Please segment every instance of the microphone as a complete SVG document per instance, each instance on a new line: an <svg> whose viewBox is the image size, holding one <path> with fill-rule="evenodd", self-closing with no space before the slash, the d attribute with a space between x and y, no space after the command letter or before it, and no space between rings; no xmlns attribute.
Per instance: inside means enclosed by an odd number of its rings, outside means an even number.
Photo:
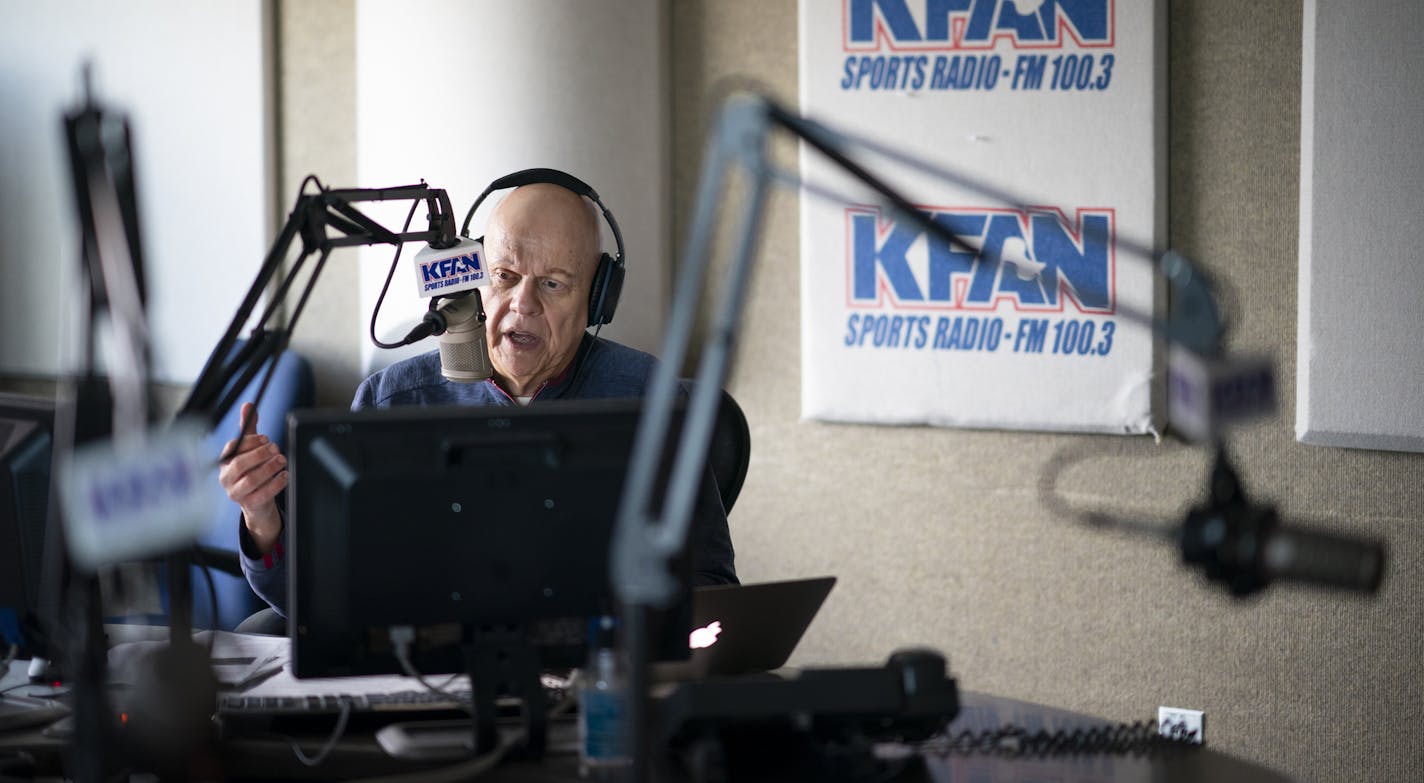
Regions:
<svg viewBox="0 0 1424 783"><path fill-rule="evenodd" d="M490 361L486 333L486 320L478 290L447 300L436 310L446 321L446 329L439 336L442 375L451 382L472 383L488 380L493 374L493 367Z"/></svg>
<svg viewBox="0 0 1424 783"><path fill-rule="evenodd" d="M426 246L417 253L414 265L418 295L432 299L430 307L420 323L409 332L401 344L406 345L432 335L439 336L442 375L448 380L459 383L476 383L493 376L485 329L486 320L478 288L491 285L484 261L482 242L461 237L456 244L445 248Z"/></svg>
<svg viewBox="0 0 1424 783"><path fill-rule="evenodd" d="M479 292L473 290L460 293L440 301L439 297L432 299L430 307L420 322L406 335L400 344L407 345L432 335L439 336L442 375L449 381L461 383L476 383L492 377L493 369L489 356L485 327L486 321Z"/></svg>
<svg viewBox="0 0 1424 783"><path fill-rule="evenodd" d="M1266 542L1263 567L1270 576L1313 583L1318 585L1374 593L1382 582L1386 550L1381 542L1352 539L1342 535L1320 531L1279 527Z"/></svg>
<svg viewBox="0 0 1424 783"><path fill-rule="evenodd" d="M1236 475L1220 453L1212 474L1211 500L1188 513L1181 528L1179 542L1184 563L1202 566L1208 578L1225 584L1235 596L1251 595L1277 579L1298 581L1325 587L1368 593L1376 593L1383 579L1387 551L1382 541L1357 538L1316 529L1287 527L1281 523L1274 507L1253 505L1243 496Z"/></svg>

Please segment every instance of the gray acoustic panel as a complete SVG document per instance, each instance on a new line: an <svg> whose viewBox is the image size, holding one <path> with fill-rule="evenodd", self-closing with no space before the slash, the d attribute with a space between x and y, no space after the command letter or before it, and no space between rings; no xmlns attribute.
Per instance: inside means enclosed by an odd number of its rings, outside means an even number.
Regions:
<svg viewBox="0 0 1424 783"><path fill-rule="evenodd" d="M1313 444L1388 450L1424 451L1424 262L1420 259L1421 203L1424 193L1424 115L1424 54L1413 35L1421 16L1415 0L1313 0L1305 4L1302 76L1302 109L1296 434L1300 441Z"/></svg>

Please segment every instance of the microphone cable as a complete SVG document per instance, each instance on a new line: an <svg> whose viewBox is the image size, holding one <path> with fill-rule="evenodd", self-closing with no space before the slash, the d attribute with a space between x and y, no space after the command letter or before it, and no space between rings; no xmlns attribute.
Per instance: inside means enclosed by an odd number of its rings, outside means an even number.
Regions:
<svg viewBox="0 0 1424 783"><path fill-rule="evenodd" d="M377 337L376 326L377 318L400 259L404 243L397 243L394 256L372 312L369 327L369 334L373 344L382 349L392 349L402 347L407 343L403 341L390 343L383 342ZM417 200L413 200L411 206L401 230L402 234L407 233L417 206L421 203Z"/></svg>

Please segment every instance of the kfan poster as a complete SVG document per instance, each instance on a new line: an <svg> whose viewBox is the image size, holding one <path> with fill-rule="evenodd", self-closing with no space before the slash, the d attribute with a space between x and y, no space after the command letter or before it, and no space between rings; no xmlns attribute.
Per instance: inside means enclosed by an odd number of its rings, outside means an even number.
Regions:
<svg viewBox="0 0 1424 783"><path fill-rule="evenodd" d="M858 158L960 241L944 242L883 208L846 173L804 143L801 150L801 235L803 416L819 420L1140 434L1154 429L1154 335L1137 317L1157 313L1162 297L1149 250L1160 247L1165 225L1165 43L1161 3L1105 0L802 0L800 7L800 92L802 114L921 163L865 155ZM933 172L936 167L971 183L949 181Z"/></svg>

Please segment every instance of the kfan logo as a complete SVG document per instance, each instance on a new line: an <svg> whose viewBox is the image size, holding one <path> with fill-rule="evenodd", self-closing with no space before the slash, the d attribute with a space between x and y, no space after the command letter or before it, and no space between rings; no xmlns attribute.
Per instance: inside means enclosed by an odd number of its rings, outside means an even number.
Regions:
<svg viewBox="0 0 1424 783"><path fill-rule="evenodd" d="M422 263L419 270L424 283L428 284L444 280L452 277L470 274L476 279L483 277L480 260L477 253L469 253L458 256Z"/></svg>
<svg viewBox="0 0 1424 783"><path fill-rule="evenodd" d="M88 488L89 510L100 525L112 524L114 520L167 508L187 497L198 479L182 454L166 454L149 463L140 465L115 463L113 470L96 478Z"/></svg>
<svg viewBox="0 0 1424 783"><path fill-rule="evenodd" d="M1059 48L1068 40L1085 47L1113 46L1113 0L844 0L844 46L847 51L909 50L932 51L992 48L999 40L1007 40L1013 48Z"/></svg>
<svg viewBox="0 0 1424 783"><path fill-rule="evenodd" d="M1006 301L1016 310L1063 310L1065 301L1072 301L1081 313L1108 314L1115 313L1114 209L1083 207L1072 221L1055 209L922 208L931 219L961 240L952 244L913 224L882 220L878 207L847 208L848 270L848 306L882 307L887 296L893 305L905 309L945 309L992 310Z"/></svg>

